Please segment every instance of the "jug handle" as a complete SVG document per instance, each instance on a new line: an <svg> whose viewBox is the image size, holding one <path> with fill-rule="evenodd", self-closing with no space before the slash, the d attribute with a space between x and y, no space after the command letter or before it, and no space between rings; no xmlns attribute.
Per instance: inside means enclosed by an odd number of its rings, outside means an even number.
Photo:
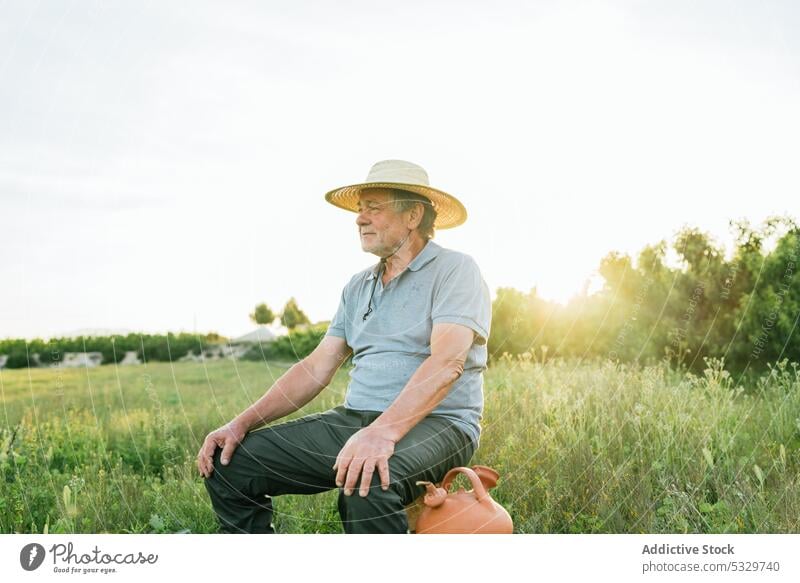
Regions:
<svg viewBox="0 0 800 583"><path fill-rule="evenodd" d="M441 486L445 491L449 491L449 488L452 482L460 472L467 476L471 483L477 499L480 502L490 499L485 487L475 471L467 467L457 467L450 470L445 476Z"/></svg>

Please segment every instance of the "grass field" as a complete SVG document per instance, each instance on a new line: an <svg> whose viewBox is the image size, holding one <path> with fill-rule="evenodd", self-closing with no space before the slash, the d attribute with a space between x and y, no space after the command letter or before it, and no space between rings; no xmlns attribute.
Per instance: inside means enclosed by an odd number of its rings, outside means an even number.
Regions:
<svg viewBox="0 0 800 583"><path fill-rule="evenodd" d="M736 533L800 533L800 371L794 366L778 366L752 386L740 387L713 361L703 376L684 375L663 367L640 368L606 363L537 362L505 359L492 366L485 376L486 403L481 446L472 461L496 468L502 480L492 494L512 515L517 533ZM273 363L217 361L87 369L29 369L0 371L0 475L0 532L125 532L216 532L216 522L194 460L204 436L258 398L289 366ZM336 507L336 490L315 496L286 496L275 499L277 531L287 533L342 533ZM329 408L342 403L348 375L343 368L318 399L291 417Z"/></svg>

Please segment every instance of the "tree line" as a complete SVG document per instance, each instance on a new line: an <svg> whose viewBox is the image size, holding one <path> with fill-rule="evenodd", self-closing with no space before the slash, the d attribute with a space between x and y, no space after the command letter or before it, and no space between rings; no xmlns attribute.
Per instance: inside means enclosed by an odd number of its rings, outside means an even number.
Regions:
<svg viewBox="0 0 800 583"><path fill-rule="evenodd" d="M488 345L489 361L510 356L540 360L555 358L605 359L650 364L664 360L674 367L702 371L707 358L720 358L730 371L761 373L769 364L786 359L796 362L800 356L800 277L797 264L800 257L800 229L790 217L772 217L756 228L745 221L731 221L735 244L729 258L707 233L691 227L682 228L670 242L663 240L643 248L635 259L613 251L603 258L597 270L604 281L601 291L577 295L565 305L541 299L534 288L527 293L509 287L499 288L492 306L492 323ZM104 363L120 362L126 351L136 351L141 360L175 361L190 352L201 354L204 348L229 341L218 334L170 334L164 335L132 334L125 336L64 338L48 340L0 340L0 355L7 355L6 368L33 366L31 355L38 352L41 364L57 364L66 352L101 351ZM254 347L245 357L256 360L274 358L284 360L299 359L312 352L326 332L327 321L313 325L291 297L280 314L281 323L290 330L289 335ZM249 316L257 324L272 323L278 316L263 302ZM679 261L671 266L666 259L670 250Z"/></svg>
<svg viewBox="0 0 800 583"><path fill-rule="evenodd" d="M507 353L541 360L556 357L600 358L647 364L665 360L675 367L698 371L705 367L705 358L721 358L727 369L739 373L764 371L770 363L785 359L800 361L800 333L797 326L800 315L800 276L797 269L800 256L800 229L790 217L771 217L755 228L746 221L730 221L735 243L729 258L707 233L691 227L683 227L670 242L664 240L640 250L637 259L615 252L605 255L598 269L604 283L600 292L578 295L565 305L544 301L533 289L526 294L512 288L499 288L493 306L492 328L488 348L492 359ZM678 260L677 265L668 265L667 252L673 251Z"/></svg>

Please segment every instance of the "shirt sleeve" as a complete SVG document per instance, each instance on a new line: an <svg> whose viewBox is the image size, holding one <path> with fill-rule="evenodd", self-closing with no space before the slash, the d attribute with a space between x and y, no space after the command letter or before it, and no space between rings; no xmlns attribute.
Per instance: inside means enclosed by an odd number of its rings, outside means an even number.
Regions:
<svg viewBox="0 0 800 583"><path fill-rule="evenodd" d="M345 326L346 318L346 293L347 287L346 285L342 292L339 305L333 319L329 325L326 335L327 336L331 335L341 337L347 339Z"/></svg>
<svg viewBox="0 0 800 583"><path fill-rule="evenodd" d="M476 262L470 256L462 255L445 273L441 282L435 290L431 315L433 324L440 323L454 323L463 325L472 329L474 333L474 342L480 345L485 345L489 337L491 322L491 301L489 289L482 276Z"/></svg>

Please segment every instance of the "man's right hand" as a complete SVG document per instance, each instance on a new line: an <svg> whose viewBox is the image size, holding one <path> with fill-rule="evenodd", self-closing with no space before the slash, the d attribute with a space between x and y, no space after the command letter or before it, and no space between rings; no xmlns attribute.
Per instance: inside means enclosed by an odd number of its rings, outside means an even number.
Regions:
<svg viewBox="0 0 800 583"><path fill-rule="evenodd" d="M197 466L201 475L206 478L210 477L214 470L213 465L213 456L218 446L222 448L221 457L221 462L224 466L228 464L234 451L242 441L247 432L246 430L234 421L231 422L208 434L198 454L197 461Z"/></svg>

